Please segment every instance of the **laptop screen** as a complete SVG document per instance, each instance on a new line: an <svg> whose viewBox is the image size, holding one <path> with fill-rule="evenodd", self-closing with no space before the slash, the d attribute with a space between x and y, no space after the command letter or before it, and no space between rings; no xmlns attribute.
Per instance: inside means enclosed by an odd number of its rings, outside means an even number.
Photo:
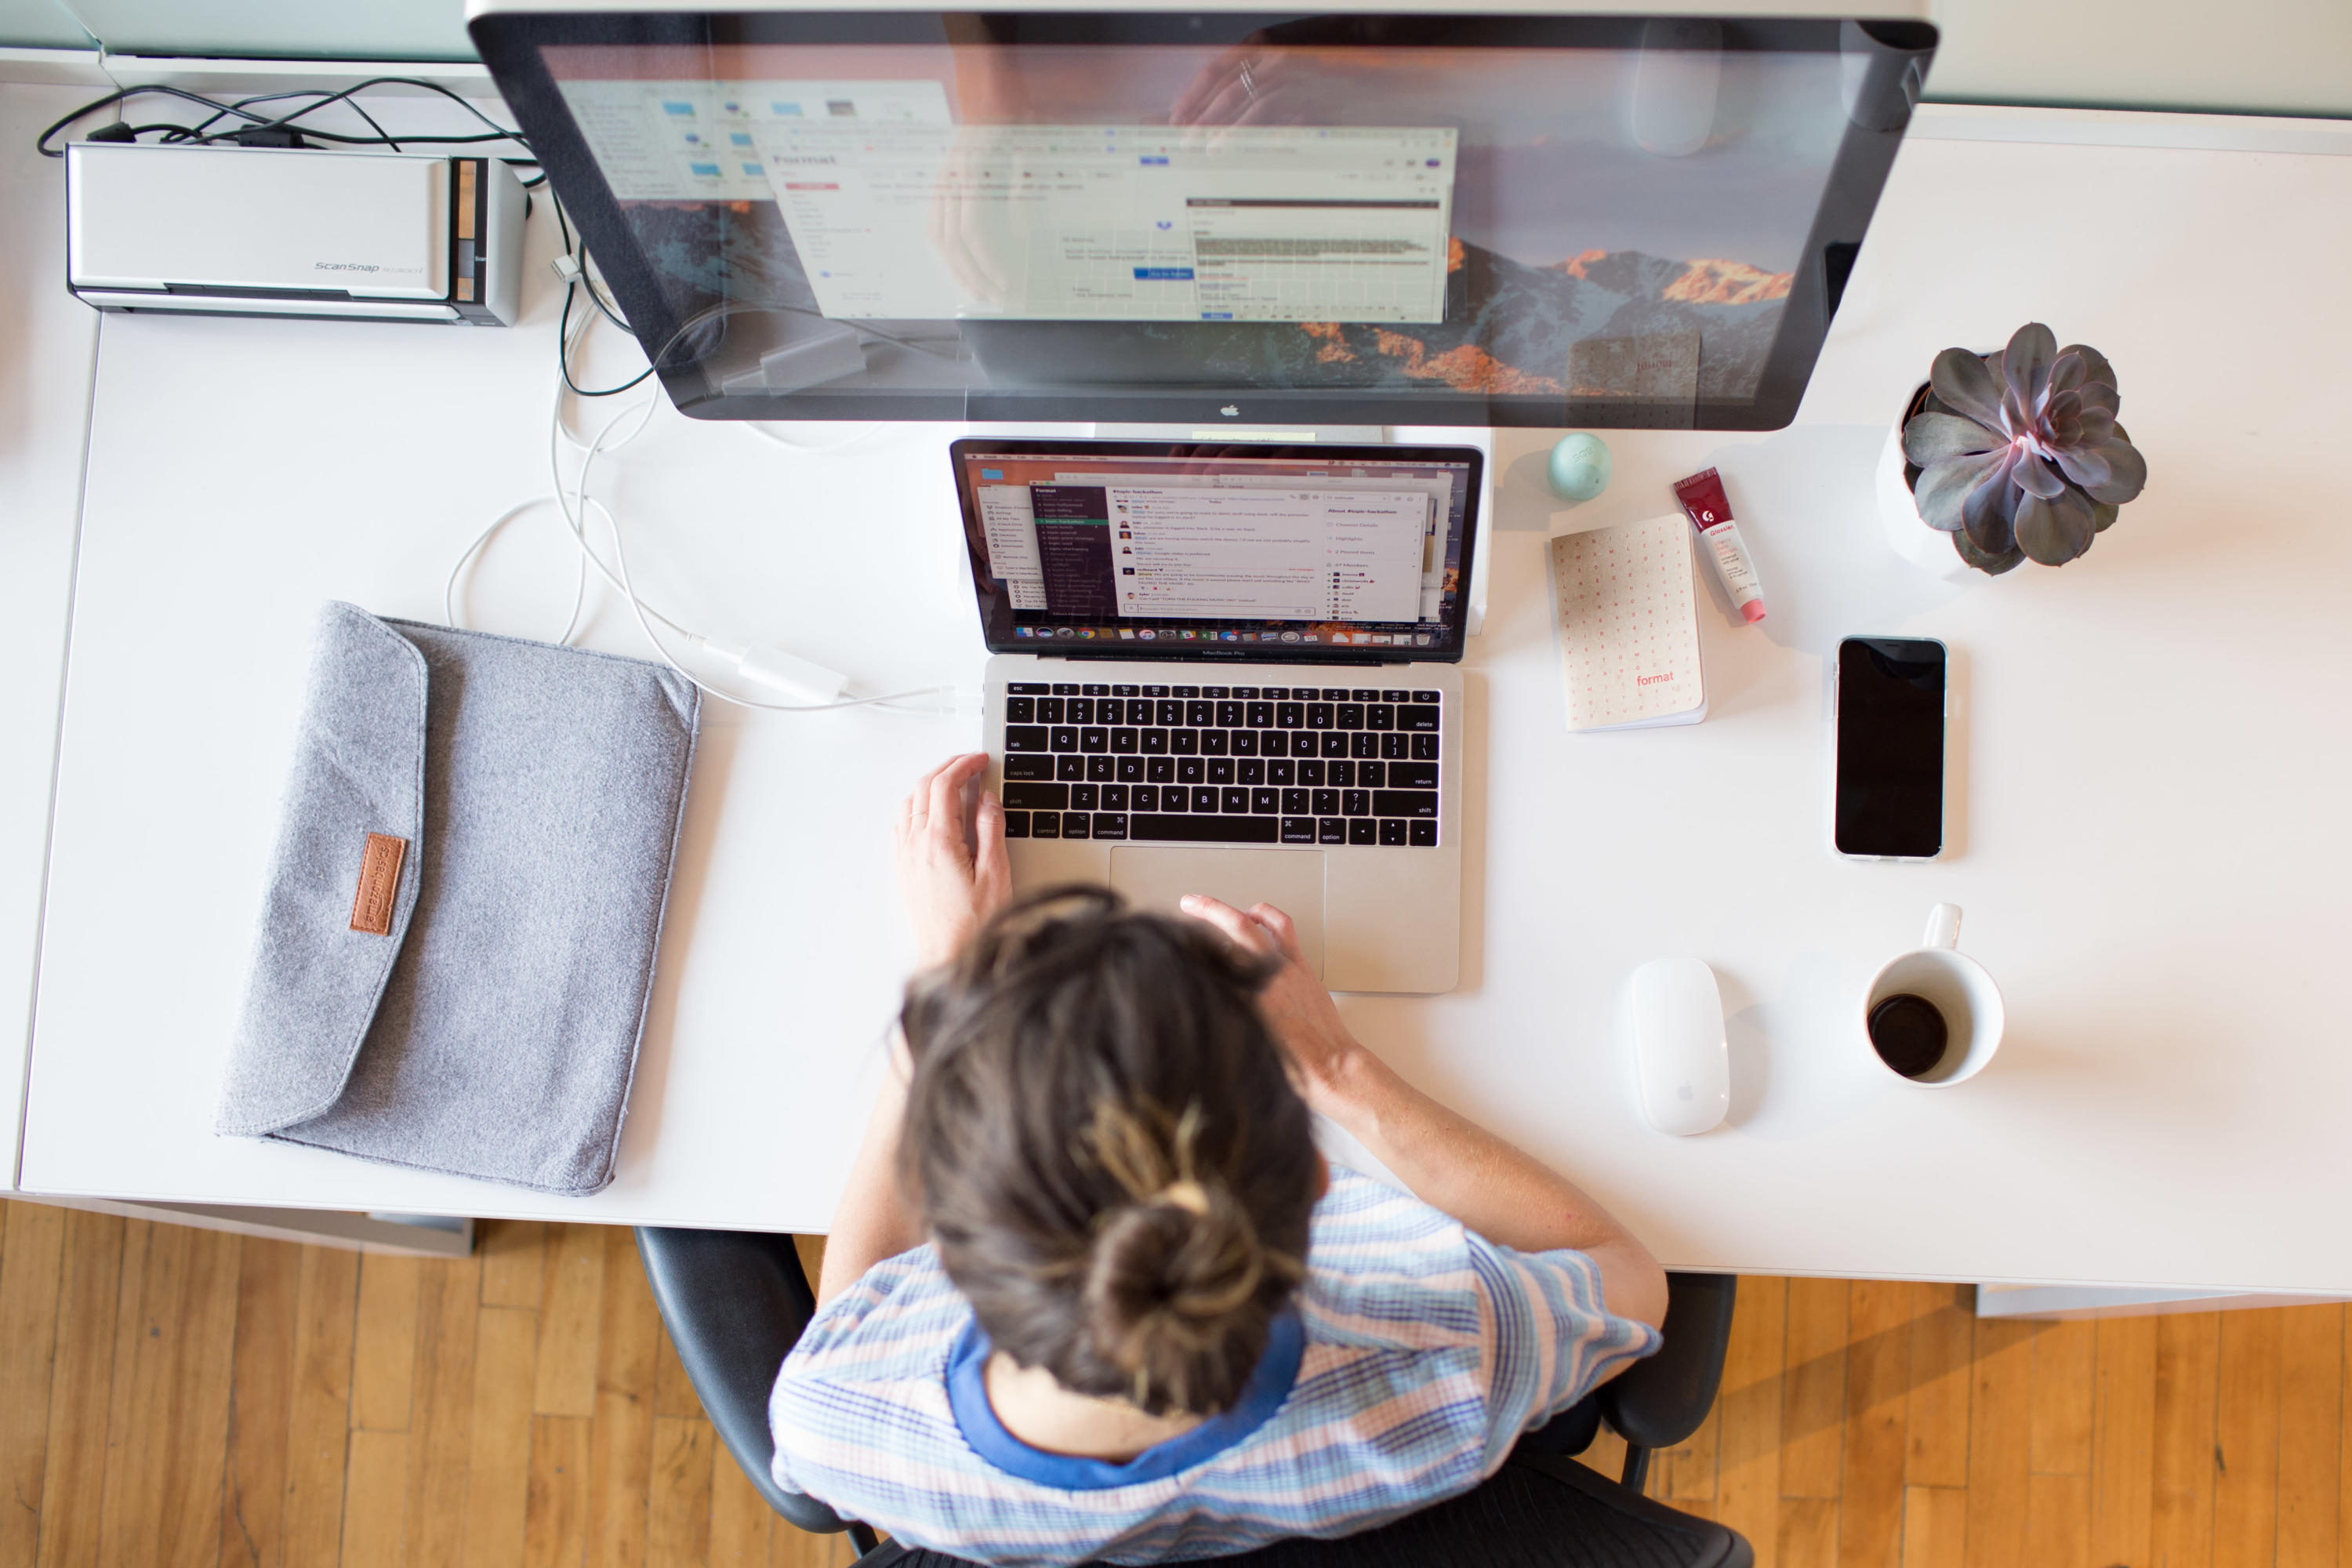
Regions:
<svg viewBox="0 0 2352 1568"><path fill-rule="evenodd" d="M950 448L984 635L992 650L1133 658L1454 661L1460 659L1483 453L1449 447L1257 447L1151 443L968 440Z"/></svg>

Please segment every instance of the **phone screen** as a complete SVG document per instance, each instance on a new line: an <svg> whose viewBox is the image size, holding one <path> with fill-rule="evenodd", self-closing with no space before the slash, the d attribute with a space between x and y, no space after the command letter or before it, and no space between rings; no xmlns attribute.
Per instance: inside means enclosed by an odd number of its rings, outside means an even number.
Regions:
<svg viewBox="0 0 2352 1568"><path fill-rule="evenodd" d="M1941 850L1946 649L1933 639L1847 638L1839 647L1834 839L1838 851L1853 856L1931 858Z"/></svg>

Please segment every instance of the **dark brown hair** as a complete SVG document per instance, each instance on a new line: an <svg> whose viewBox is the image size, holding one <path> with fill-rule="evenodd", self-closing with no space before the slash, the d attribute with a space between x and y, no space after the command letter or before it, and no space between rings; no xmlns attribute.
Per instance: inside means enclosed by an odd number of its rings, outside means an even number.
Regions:
<svg viewBox="0 0 2352 1568"><path fill-rule="evenodd" d="M1320 1172L1307 1118L1255 999L1273 970L1200 923L1131 911L1104 889L1059 889L1024 897L987 923L953 963L911 983L900 1017L915 1066L900 1146L900 1173L937 1242L946 1272L968 1299L994 1346L1076 1392L1128 1398L1149 1413L1214 1413L1234 1403L1265 1351L1271 1325L1300 1279Z"/></svg>

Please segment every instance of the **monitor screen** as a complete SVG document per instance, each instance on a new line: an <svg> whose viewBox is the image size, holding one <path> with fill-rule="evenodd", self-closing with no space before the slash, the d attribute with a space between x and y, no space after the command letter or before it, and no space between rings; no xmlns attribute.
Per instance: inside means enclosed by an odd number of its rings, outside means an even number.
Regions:
<svg viewBox="0 0 2352 1568"><path fill-rule="evenodd" d="M1285 660L1459 660L1483 455L1475 448L1435 447L1273 447L964 439L950 447L984 637L993 651Z"/></svg>
<svg viewBox="0 0 2352 1568"><path fill-rule="evenodd" d="M688 412L753 416L1772 427L1790 418L1917 91L1936 36L1927 25L1809 19L1019 13L486 14L475 37L671 393Z"/></svg>

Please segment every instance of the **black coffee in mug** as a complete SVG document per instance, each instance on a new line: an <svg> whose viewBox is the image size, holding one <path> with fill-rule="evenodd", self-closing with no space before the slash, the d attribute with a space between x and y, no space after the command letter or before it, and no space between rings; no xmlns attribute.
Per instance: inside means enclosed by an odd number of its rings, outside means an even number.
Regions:
<svg viewBox="0 0 2352 1568"><path fill-rule="evenodd" d="M1919 1079L1933 1071L1943 1060L1950 1036L1947 1022L1939 1010L1924 997L1906 993L1886 997L1872 1007L1866 1019L1868 1036L1880 1057L1891 1069L1908 1079Z"/></svg>

